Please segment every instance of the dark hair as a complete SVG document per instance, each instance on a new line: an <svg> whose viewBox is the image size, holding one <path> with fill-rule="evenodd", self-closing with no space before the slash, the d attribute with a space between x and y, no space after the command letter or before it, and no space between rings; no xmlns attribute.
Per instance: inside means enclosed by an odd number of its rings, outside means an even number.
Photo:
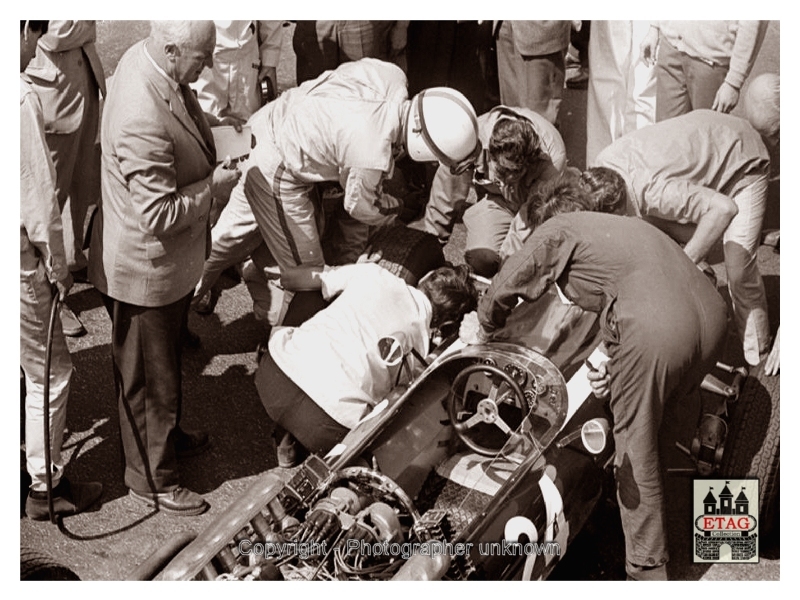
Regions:
<svg viewBox="0 0 800 600"><path fill-rule="evenodd" d="M20 20L20 30L21 34L24 30L27 23L27 25L32 31L41 33L41 35L46 34L48 29L49 21L45 20L36 20L28 21Z"/></svg>
<svg viewBox="0 0 800 600"><path fill-rule="evenodd" d="M594 167L582 172L580 179L591 195L595 206L594 210L601 212L616 214L625 214L627 202L627 188L623 177L615 170L604 167Z"/></svg>
<svg viewBox="0 0 800 600"><path fill-rule="evenodd" d="M570 212L594 210L594 205L590 194L575 176L569 173L544 182L532 199L523 207L526 212L524 216L528 226L532 230L550 218L559 214Z"/></svg>
<svg viewBox="0 0 800 600"><path fill-rule="evenodd" d="M449 323L459 323L466 313L476 310L478 294L477 290L470 276L470 268L466 265L438 267L419 283L419 288L431 301L432 309L431 328L435 329Z"/></svg>
<svg viewBox="0 0 800 600"><path fill-rule="evenodd" d="M528 166L540 158L541 154L539 137L530 122L525 119L513 118L502 118L495 123L489 142L488 149L489 158L495 162L496 174L499 179L504 182L516 179L523 175Z"/></svg>

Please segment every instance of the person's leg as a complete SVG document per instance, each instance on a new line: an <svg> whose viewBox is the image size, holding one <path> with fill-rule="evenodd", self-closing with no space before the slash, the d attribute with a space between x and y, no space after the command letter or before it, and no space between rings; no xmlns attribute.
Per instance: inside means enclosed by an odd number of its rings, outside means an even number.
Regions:
<svg viewBox="0 0 800 600"><path fill-rule="evenodd" d="M481 200L467 210L464 214L463 221L466 228L466 236L464 256L465 260L472 268L476 274L485 277L494 277L500 266L500 254L501 248L510 228L514 216L506 209L499 205L489 198Z"/></svg>
<svg viewBox="0 0 800 600"><path fill-rule="evenodd" d="M687 84L687 75L685 71L684 54L671 45L662 35L659 42L657 61L655 69L656 73L656 122L664 121L663 120L684 114L692 110Z"/></svg>
<svg viewBox="0 0 800 600"><path fill-rule="evenodd" d="M627 116L625 133L637 130L656 122L656 95L657 91L656 70L654 66L649 66L639 58L639 46L649 30L650 24L645 21L632 21L632 44L631 53L632 87L630 87L630 95L633 105Z"/></svg>
<svg viewBox="0 0 800 600"><path fill-rule="evenodd" d="M628 102L627 98L628 84L627 78L631 52L630 21L594 21L593 30L588 43L588 51L592 67L589 73L587 104L587 123L586 166L593 166L595 158L601 151L624 133L625 111Z"/></svg>
<svg viewBox="0 0 800 600"><path fill-rule="evenodd" d="M659 436L664 408L667 402L675 399L677 392L698 384L718 359L726 335L726 309L721 297L711 285L701 280L691 293L678 300L671 290L673 278L698 277L689 263L672 271L673 277L653 281L653 287L646 293L620 296L601 325L610 359L611 393L609 406L613 414L615 450L614 464L621 518L626 542L626 565L630 577L641 578L648 571L664 565L668 559L663 485L659 453Z"/></svg>
<svg viewBox="0 0 800 600"><path fill-rule="evenodd" d="M64 231L64 243L69 269L75 271L85 268L89 262L83 251L85 233L86 217L90 206L98 204L100 200L100 167L101 157L99 135L100 108L99 103L99 91L87 63L84 81L84 112L76 148L76 158L74 162L69 185L69 194L62 212Z"/></svg>
<svg viewBox="0 0 800 600"><path fill-rule="evenodd" d="M268 139L260 140L243 166L243 175L234 193L239 193L243 190L265 242L280 269L302 265L324 265L314 198L314 185L295 180L284 168L277 150Z"/></svg>
<svg viewBox="0 0 800 600"><path fill-rule="evenodd" d="M684 55L687 89L692 110L703 109L711 109L718 90L725 80L728 68L710 65L697 59Z"/></svg>
<svg viewBox="0 0 800 600"><path fill-rule="evenodd" d="M26 468L32 479L31 489L35 491L46 491L44 417L45 357L47 334L53 298L50 285L40 264L35 272L21 272L20 303L20 363L25 375L25 422ZM63 470L61 450L66 421L67 403L73 366L58 317L53 333L49 380L49 419L52 484L54 488L59 483Z"/></svg>
<svg viewBox="0 0 800 600"><path fill-rule="evenodd" d="M751 365L757 365L770 350L770 335L766 294L762 278L757 265L757 251L766 208L768 181L767 174L755 179L732 197L739 211L723 234L723 245L729 292L732 300L734 317L740 337L743 341L744 358Z"/></svg>
<svg viewBox="0 0 800 600"><path fill-rule="evenodd" d="M322 48L318 36L318 27L323 31L319 32L324 36L324 31L331 26L332 21L310 21L302 20L296 22L292 42L296 58L296 79L297 85L317 77L325 70L323 62Z"/></svg>
<svg viewBox="0 0 800 600"><path fill-rule="evenodd" d="M211 238L212 242L210 253L204 264L203 274L195 290L195 297L200 298L213 287L224 270L247 259L256 248L263 243L256 220L245 195L243 186L236 186L232 192L229 201L222 211L219 220L211 230Z"/></svg>
<svg viewBox="0 0 800 600"><path fill-rule="evenodd" d="M262 357L254 379L259 397L271 419L277 424L292 435L310 452L324 454L343 439L349 430L330 417L280 369L268 351Z"/></svg>
<svg viewBox="0 0 800 600"><path fill-rule="evenodd" d="M125 485L138 493L162 493L176 489L179 485L178 467L175 443L181 408L181 329L191 294L169 305L155 308L135 306L103 296L104 304L112 319L112 354L119 405L120 428L126 464Z"/></svg>
<svg viewBox="0 0 800 600"><path fill-rule="evenodd" d="M523 90L522 106L529 108L548 119L552 124L557 125L565 78L565 59L566 49L552 54L540 56L523 57L524 73L519 83Z"/></svg>
<svg viewBox="0 0 800 600"><path fill-rule="evenodd" d="M496 44L499 87L501 104L514 107L524 106L520 82L523 68L522 58L515 50L511 25L508 21L503 21L497 34Z"/></svg>

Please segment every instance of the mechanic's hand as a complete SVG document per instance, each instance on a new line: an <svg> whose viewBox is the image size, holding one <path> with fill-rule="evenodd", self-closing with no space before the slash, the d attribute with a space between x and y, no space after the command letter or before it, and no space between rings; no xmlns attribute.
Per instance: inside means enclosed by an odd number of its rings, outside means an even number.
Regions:
<svg viewBox="0 0 800 600"><path fill-rule="evenodd" d="M650 67L654 66L656 62L659 37L659 30L652 25L640 45L640 60Z"/></svg>
<svg viewBox="0 0 800 600"><path fill-rule="evenodd" d="M735 108L739 99L739 90L738 90L727 82L724 82L717 91L716 95L711 108L712 110L724 113L728 113Z"/></svg>
<svg viewBox="0 0 800 600"><path fill-rule="evenodd" d="M610 394L610 377L607 368L607 362L602 362L595 370L589 369L587 376L594 395L599 399L606 399Z"/></svg>
<svg viewBox="0 0 800 600"><path fill-rule="evenodd" d="M59 301L63 302L66 298L74 282L71 273L67 272L66 278L56 281L55 284L58 294Z"/></svg>
<svg viewBox="0 0 800 600"><path fill-rule="evenodd" d="M774 340L772 348L766 360L764 370L765 375L770 376L778 375L780 371L780 327L779 327Z"/></svg>
<svg viewBox="0 0 800 600"><path fill-rule="evenodd" d="M212 180L210 185L212 194L215 200L222 203L223 205L227 203L232 190L239 180L241 173L236 165L231 163L230 157L226 157L225 161L216 166L212 175Z"/></svg>
<svg viewBox="0 0 800 600"><path fill-rule="evenodd" d="M397 215L403 210L403 204L401 200L387 193L383 193L377 201L376 207L380 214L385 215Z"/></svg>
<svg viewBox="0 0 800 600"><path fill-rule="evenodd" d="M483 343L488 339L480 324L478 318L476 310L464 315L464 316L459 329L459 337L461 341L467 344L478 344Z"/></svg>

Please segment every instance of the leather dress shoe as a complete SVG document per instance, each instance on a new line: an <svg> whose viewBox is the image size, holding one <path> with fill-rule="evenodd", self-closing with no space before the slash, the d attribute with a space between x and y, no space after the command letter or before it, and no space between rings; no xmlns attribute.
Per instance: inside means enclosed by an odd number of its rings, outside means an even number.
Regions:
<svg viewBox="0 0 800 600"><path fill-rule="evenodd" d="M157 510L170 514L181 516L194 516L199 515L206 511L209 507L208 503L198 494L184 487L177 487L176 489L166 492L139 492L132 489L129 490L129 496L135 500Z"/></svg>
<svg viewBox="0 0 800 600"><path fill-rule="evenodd" d="M63 475L59 482L51 491L52 495L54 515L63 517L77 514L84 511L97 501L102 494L103 486L100 482L72 483ZM49 511L46 491L35 491L31 490L26 500L26 515L33 520L42 521L49 520Z"/></svg>
<svg viewBox="0 0 800 600"><path fill-rule="evenodd" d="M60 309L60 316L64 335L70 337L79 337L85 335L87 331L79 319L69 307L62 303Z"/></svg>
<svg viewBox="0 0 800 600"><path fill-rule="evenodd" d="M196 456L206 451L210 446L209 435L204 431L186 431L181 428L177 428L175 442L177 458L186 458Z"/></svg>

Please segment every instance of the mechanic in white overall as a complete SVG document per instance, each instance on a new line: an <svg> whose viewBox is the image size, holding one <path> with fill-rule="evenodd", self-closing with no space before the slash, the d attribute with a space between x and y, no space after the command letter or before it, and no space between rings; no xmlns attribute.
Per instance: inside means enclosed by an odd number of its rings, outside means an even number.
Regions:
<svg viewBox="0 0 800 600"><path fill-rule="evenodd" d="M406 75L395 65L375 59L367 58L344 64L288 91L253 115L249 121L255 142L249 158L241 167L244 175L233 192L231 202L243 193L250 204L263 237L282 273L288 268L303 265L341 264L354 261L366 246L369 226L382 226L392 222L402 207L399 200L383 192L383 182L392 175L395 159L405 152L416 161L438 161L456 172L465 171L480 152L475 111L463 95L451 88L429 88L408 100ZM320 240L324 219L314 184L325 181L338 182L344 190L343 207L350 221L344 230L344 242L335 256L324 257ZM288 293L283 304L285 310L290 298Z"/></svg>

